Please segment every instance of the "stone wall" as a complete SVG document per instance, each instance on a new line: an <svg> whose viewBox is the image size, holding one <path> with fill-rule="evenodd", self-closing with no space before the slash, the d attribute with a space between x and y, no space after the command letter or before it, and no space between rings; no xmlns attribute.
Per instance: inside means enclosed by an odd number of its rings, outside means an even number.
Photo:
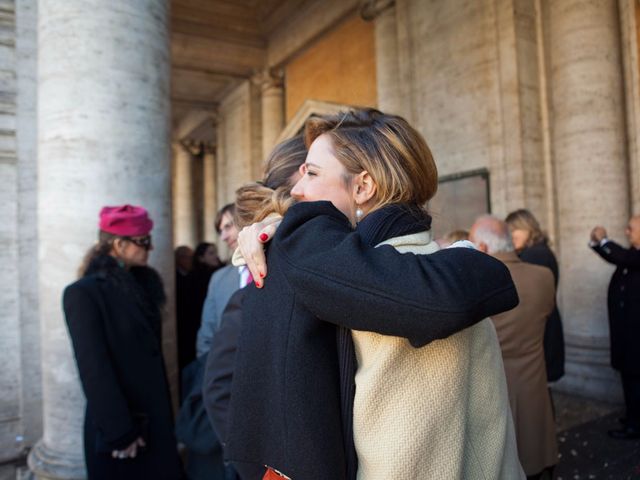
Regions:
<svg viewBox="0 0 640 480"><path fill-rule="evenodd" d="M42 433L42 407L39 320L38 316L36 198L36 138L37 134L35 118L36 92L35 86L36 44L36 2L32 0L1 0L0 5L0 219L0 263L4 266L0 272L0 362L2 366L0 373L0 461L17 456L25 446L32 445Z"/></svg>
<svg viewBox="0 0 640 480"><path fill-rule="evenodd" d="M37 2L33 0L0 0L0 219L0 262L3 266L0 277L0 364L0 461L16 457L25 447L33 445L42 433L42 396L38 307L36 202L37 198L36 151L37 133L36 120L36 44Z"/></svg>
<svg viewBox="0 0 640 480"><path fill-rule="evenodd" d="M410 101L410 110L402 113L422 132L430 146L442 175L490 166L492 157L501 145L501 133L493 131L500 121L499 105L496 96L497 78L497 46L495 40L495 16L490 1L476 2L456 2L441 1L431 2L427 9L420 0L396 2L401 78L406 83Z"/></svg>
<svg viewBox="0 0 640 480"><path fill-rule="evenodd" d="M217 175L216 187L217 193L217 204L219 208L235 200L235 190L243 184L249 181L259 180L262 176L261 107L259 87L247 79L229 93L221 103L219 111L219 120L217 133L218 141L215 170ZM224 244L219 243L221 258L230 256Z"/></svg>
<svg viewBox="0 0 640 480"><path fill-rule="evenodd" d="M434 153L441 175L484 169L490 172L492 212L501 217L515 208L530 208L550 235L561 265L559 304L564 315L568 374L560 386L578 393L609 398L618 394L618 382L608 364L608 332L605 307L607 283L612 269L586 248L590 228L599 222L608 226L614 239L621 239L630 204L636 204L638 178L635 110L629 108L637 104L637 39L628 32L637 27L624 12L638 12L634 2L551 2L543 0L430 1L427 7L421 0L396 0L394 7L378 14L376 32L380 105L388 105L407 117L425 136ZM626 71L626 106L624 102L623 63Z"/></svg>
<svg viewBox="0 0 640 480"><path fill-rule="evenodd" d="M286 85L286 118L289 122L306 99L311 99L336 103L364 106L377 106L374 26L355 14L340 23L286 65L285 69Z"/></svg>
<svg viewBox="0 0 640 480"><path fill-rule="evenodd" d="M18 227L18 168L16 132L16 110L17 88L15 36L15 3L11 0L1 0L0 5L0 219L0 263L2 267L0 271L0 345L0 404L0 461L15 457L21 445L15 439L21 434L20 415L21 385L20 360L20 348L21 336L20 327Z"/></svg>
<svg viewBox="0 0 640 480"><path fill-rule="evenodd" d="M36 82L37 66L37 0L16 0L16 61L18 81L17 95L17 130L16 134L18 158L18 220L21 350L21 375L22 379L21 392L21 412L23 444L32 446L42 433L42 385L40 343L40 328L38 294L38 273L37 252L38 246L37 223L37 86Z"/></svg>

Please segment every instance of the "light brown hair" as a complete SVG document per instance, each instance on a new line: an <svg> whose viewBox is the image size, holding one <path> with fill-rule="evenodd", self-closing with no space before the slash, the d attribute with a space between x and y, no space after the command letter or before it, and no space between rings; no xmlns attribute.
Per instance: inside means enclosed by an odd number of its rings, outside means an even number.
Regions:
<svg viewBox="0 0 640 480"><path fill-rule="evenodd" d="M265 164L264 181L245 184L236 191L236 203L234 219L238 229L262 220L272 213L284 215L294 201L290 196L292 175L297 172L306 159L307 150L301 135L299 135L277 145L266 160Z"/></svg>
<svg viewBox="0 0 640 480"><path fill-rule="evenodd" d="M527 248L539 243L547 243L548 240L546 236L542 231L538 221L530 211L526 209L519 209L508 214L505 220L511 230L524 230L529 232L529 237L526 243Z"/></svg>
<svg viewBox="0 0 640 480"><path fill-rule="evenodd" d="M458 230L454 230L446 234L442 239L445 240L449 243L454 243L463 240L469 240L469 233L467 230L459 229Z"/></svg>
<svg viewBox="0 0 640 480"><path fill-rule="evenodd" d="M305 124L305 142L308 148L315 139L324 134L329 136L336 157L345 168L349 177L344 179L348 186L352 177L366 170L377 186L372 210L388 204L405 203L422 206L436 194L438 184L437 168L429 147L423 137L400 116L385 114L375 109L358 109L333 115L311 117Z"/></svg>
<svg viewBox="0 0 640 480"><path fill-rule="evenodd" d="M113 243L119 236L100 230L99 231L97 243L90 248L84 256L77 273L79 278L82 278L86 273L89 266L93 260L99 256L109 255L113 247Z"/></svg>

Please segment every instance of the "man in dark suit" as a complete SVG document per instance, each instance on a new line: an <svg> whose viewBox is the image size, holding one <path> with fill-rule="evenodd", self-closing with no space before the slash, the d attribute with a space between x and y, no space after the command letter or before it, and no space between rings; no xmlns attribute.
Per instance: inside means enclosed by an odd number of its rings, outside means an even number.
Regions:
<svg viewBox="0 0 640 480"><path fill-rule="evenodd" d="M608 239L606 230L599 225L592 230L590 245L603 259L617 267L612 277L608 292L608 308L610 328L611 356L612 367L620 372L621 376L626 408L626 418L621 420L624 428L607 432L611 437L621 439L640 439L640 350L637 346L640 342L640 214L630 219L625 231L631 248L625 248Z"/></svg>

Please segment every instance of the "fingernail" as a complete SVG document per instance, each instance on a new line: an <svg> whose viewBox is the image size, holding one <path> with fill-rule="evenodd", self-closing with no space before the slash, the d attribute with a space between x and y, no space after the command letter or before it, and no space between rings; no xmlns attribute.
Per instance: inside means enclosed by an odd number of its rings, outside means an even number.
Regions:
<svg viewBox="0 0 640 480"><path fill-rule="evenodd" d="M265 278L265 274L261 272L259 274L260 278Z"/></svg>
<svg viewBox="0 0 640 480"><path fill-rule="evenodd" d="M255 283L255 284L257 288L261 288L262 287L262 283L256 280Z"/></svg>
<svg viewBox="0 0 640 480"><path fill-rule="evenodd" d="M259 236L259 239L264 242L267 241L268 237L269 236L265 233L261 233Z"/></svg>

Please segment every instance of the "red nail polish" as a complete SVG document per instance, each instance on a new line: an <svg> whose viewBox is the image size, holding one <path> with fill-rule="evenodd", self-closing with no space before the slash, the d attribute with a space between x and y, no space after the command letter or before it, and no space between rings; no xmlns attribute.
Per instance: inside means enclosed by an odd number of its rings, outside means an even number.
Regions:
<svg viewBox="0 0 640 480"><path fill-rule="evenodd" d="M260 278L265 278L265 274L261 272L259 274Z"/></svg>
<svg viewBox="0 0 640 480"><path fill-rule="evenodd" d="M255 281L255 284L257 288L261 288L262 286L261 282L257 281Z"/></svg>
<svg viewBox="0 0 640 480"><path fill-rule="evenodd" d="M265 233L261 233L259 236L259 239L264 242L267 241L268 237L269 236Z"/></svg>

